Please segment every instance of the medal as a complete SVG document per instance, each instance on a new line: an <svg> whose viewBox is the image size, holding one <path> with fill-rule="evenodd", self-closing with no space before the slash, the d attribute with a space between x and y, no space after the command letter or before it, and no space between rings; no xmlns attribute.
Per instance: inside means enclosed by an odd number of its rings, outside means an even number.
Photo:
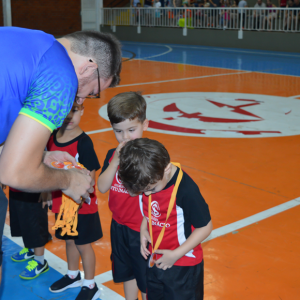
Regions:
<svg viewBox="0 0 300 300"><path fill-rule="evenodd" d="M153 243L152 222L152 218L151 213L152 215L151 206L152 196L150 193L148 200L148 206L149 226L149 231L151 239L152 251L148 264L149 268L152 268L157 260L157 255L155 252L158 248L162 241L165 230L166 224L169 217L174 206L178 189L178 188L183 176L183 172L179 163L171 163L174 165L178 167L179 168L179 172L170 200L167 212L167 215L166 220L162 229L157 239L154 247L153 248Z"/></svg>

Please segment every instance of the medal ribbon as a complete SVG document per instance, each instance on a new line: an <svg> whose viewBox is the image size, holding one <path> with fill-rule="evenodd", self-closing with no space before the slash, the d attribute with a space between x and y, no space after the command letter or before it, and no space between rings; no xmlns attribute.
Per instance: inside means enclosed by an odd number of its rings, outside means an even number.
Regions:
<svg viewBox="0 0 300 300"><path fill-rule="evenodd" d="M179 185L182 179L183 175L183 171L182 171L180 163L171 163L179 168L179 172L173 191L170 200L168 208L167 213L166 221L158 237L154 247L153 246L153 236L152 229L151 204L152 199L151 194L149 195L148 206L149 228L149 231L151 239L152 251L153 254L158 248L162 241L165 230L166 224L169 217L173 208L175 201Z"/></svg>

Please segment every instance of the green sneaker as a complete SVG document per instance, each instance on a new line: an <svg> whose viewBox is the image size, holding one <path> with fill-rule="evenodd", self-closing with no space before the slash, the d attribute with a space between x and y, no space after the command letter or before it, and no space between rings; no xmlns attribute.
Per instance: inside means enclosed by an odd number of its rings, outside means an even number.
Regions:
<svg viewBox="0 0 300 300"><path fill-rule="evenodd" d="M19 276L21 278L26 280L30 280L33 279L46 272L49 271L49 267L47 262L45 259L44 264L44 265L35 260L32 260L28 262L28 264L25 269Z"/></svg>
<svg viewBox="0 0 300 300"><path fill-rule="evenodd" d="M11 256L11 259L16 262L22 262L33 258L34 256L34 251L33 253L30 249L26 248L23 248L21 251Z"/></svg>

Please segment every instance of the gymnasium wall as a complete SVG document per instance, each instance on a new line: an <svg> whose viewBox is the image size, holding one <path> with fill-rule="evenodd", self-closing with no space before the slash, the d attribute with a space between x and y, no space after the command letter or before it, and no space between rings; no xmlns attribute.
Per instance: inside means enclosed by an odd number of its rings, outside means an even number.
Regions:
<svg viewBox="0 0 300 300"><path fill-rule="evenodd" d="M54 35L59 36L76 31L81 30L81 0L11 0L12 18L12 26L23 27L33 29L38 29ZM3 25L3 20L2 5L1 7L1 12L0 25Z"/></svg>
<svg viewBox="0 0 300 300"><path fill-rule="evenodd" d="M273 51L294 52L300 52L300 33L269 32L245 31L243 33L243 39L238 39L238 32L234 30L188 29L187 36L183 36L183 28L157 28L141 27L141 34L137 34L137 27L125 26L117 26L115 34L112 32L110 26L103 26L100 31L113 33L115 35L121 40L128 41L161 43L170 44L200 45L204 46L223 47L247 49L252 49Z"/></svg>

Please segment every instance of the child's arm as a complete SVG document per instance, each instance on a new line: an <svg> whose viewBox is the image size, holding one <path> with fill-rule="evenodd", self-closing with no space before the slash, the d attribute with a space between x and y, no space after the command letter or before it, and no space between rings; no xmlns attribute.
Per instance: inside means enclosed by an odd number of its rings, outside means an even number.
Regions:
<svg viewBox="0 0 300 300"><path fill-rule="evenodd" d="M193 249L209 236L212 230L212 223L211 221L205 226L200 228L196 228L184 243L180 246L174 250L156 250L155 252L159 254L163 254L163 256L156 261L156 267L165 270L168 268L171 268L176 261L182 257L187 253Z"/></svg>
<svg viewBox="0 0 300 300"><path fill-rule="evenodd" d="M120 149L124 146L126 142L123 142L119 144L115 151L114 156L112 160L107 168L99 177L97 183L98 188L101 193L104 193L108 191L112 185L113 179L117 171L119 164L119 153Z"/></svg>
<svg viewBox="0 0 300 300"><path fill-rule="evenodd" d="M147 247L147 244L148 242L151 243L151 239L147 228L147 220L145 216L144 216L141 224L140 233L141 252L142 255L146 260L150 252Z"/></svg>

